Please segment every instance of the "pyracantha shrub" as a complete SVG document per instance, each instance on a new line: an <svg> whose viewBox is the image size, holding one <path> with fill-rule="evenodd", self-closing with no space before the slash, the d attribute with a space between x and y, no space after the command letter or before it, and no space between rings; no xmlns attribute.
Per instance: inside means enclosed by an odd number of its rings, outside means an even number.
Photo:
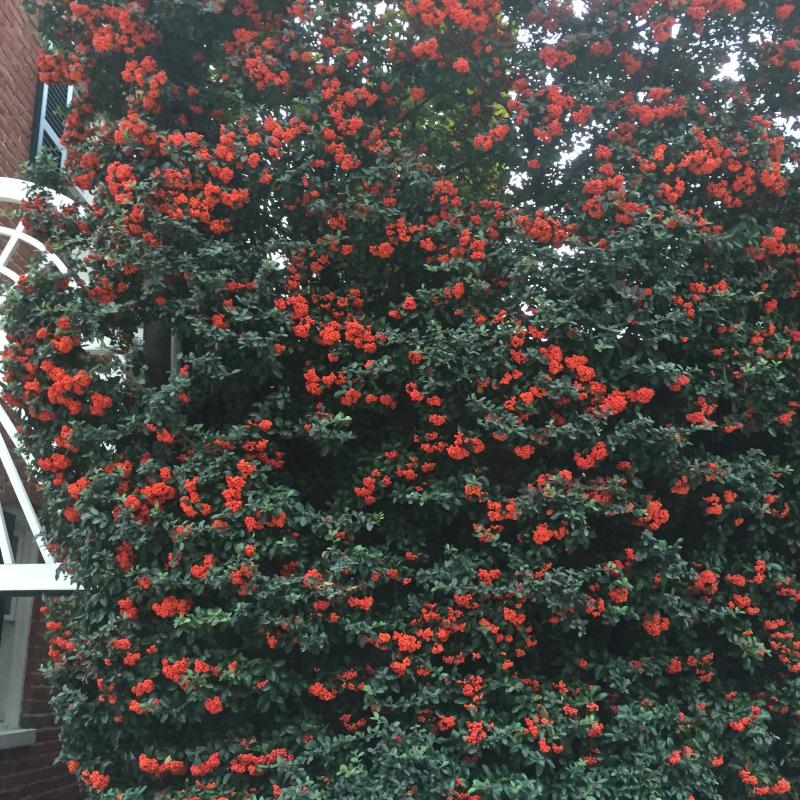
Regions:
<svg viewBox="0 0 800 800"><path fill-rule="evenodd" d="M763 0L391 0L385 3L258 0L29 1L51 50L39 60L43 79L78 87L65 132L67 182L91 193L92 206L52 210L38 193L26 205L26 224L71 263L68 278L34 266L7 305L6 400L16 408L43 487L49 541L83 590L48 602L54 704L62 730L62 757L94 797L122 800L359 800L416 797L422 800L728 800L798 793L800 461L800 152L793 128L800 106L800 5Z"/></svg>

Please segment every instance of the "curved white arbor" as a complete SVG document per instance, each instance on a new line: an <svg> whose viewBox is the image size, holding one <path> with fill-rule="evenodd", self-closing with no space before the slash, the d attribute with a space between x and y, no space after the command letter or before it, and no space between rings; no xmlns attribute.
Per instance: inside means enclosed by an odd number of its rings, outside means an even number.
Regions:
<svg viewBox="0 0 800 800"><path fill-rule="evenodd" d="M16 552L0 506L0 591L21 594L70 591L77 588L67 575L58 573L59 566L45 546L42 528L25 484L6 440L17 450L19 446L16 426L6 410L0 404L0 427L5 436L0 435L0 466L12 489L19 509L28 529L20 532L21 536L33 538L36 547L18 547ZM21 223L14 228L0 225L0 301L7 286L18 281L20 275L11 268L12 258L21 243L42 253L46 260L62 273L68 273L65 264L57 255L49 252L43 243L26 233ZM0 204L18 205L24 200L32 184L13 178L0 177ZM50 200L58 208L75 202L66 196L51 191ZM16 559L20 553L37 551L44 563L31 563L30 557L21 562ZM5 334L0 330L0 337L5 343Z"/></svg>

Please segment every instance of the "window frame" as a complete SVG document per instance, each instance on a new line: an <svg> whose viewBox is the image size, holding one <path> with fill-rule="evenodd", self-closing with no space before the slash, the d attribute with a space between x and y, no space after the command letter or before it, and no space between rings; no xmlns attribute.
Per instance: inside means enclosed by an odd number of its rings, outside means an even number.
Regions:
<svg viewBox="0 0 800 800"><path fill-rule="evenodd" d="M13 595L10 601L10 609L0 620L2 631L0 638L0 750L29 745L36 741L35 729L20 727L25 681L27 672L34 599L33 595ZM15 560L35 561L39 555L34 538L28 528L21 507L8 503L1 509L14 516L16 547Z"/></svg>
<svg viewBox="0 0 800 800"><path fill-rule="evenodd" d="M38 81L35 104L34 122L31 140L31 160L36 160L44 150L45 144L45 136L49 139L52 146L56 148L59 154L59 166L63 169L67 150L60 142L61 134L53 128L47 118L48 103L50 98L50 85ZM64 114L68 113L74 97L74 85L66 85L66 98L64 108Z"/></svg>

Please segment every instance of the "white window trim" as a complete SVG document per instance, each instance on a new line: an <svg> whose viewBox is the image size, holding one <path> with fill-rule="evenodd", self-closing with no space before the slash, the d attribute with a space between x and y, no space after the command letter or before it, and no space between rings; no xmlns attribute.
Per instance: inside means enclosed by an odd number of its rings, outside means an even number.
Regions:
<svg viewBox="0 0 800 800"><path fill-rule="evenodd" d="M1 618L2 634L0 641L0 750L29 745L35 742L35 729L19 728L28 658L29 642L34 600L33 596L16 596L11 598L10 612ZM18 534L17 559L33 560L37 553L36 543L29 530L25 530L25 518L20 507L9 505L5 508L16 516L16 524L20 527Z"/></svg>
<svg viewBox="0 0 800 800"><path fill-rule="evenodd" d="M11 730L0 730L0 751L29 746L35 744L36 740L36 730L28 728L20 729Z"/></svg>
<svg viewBox="0 0 800 800"><path fill-rule="evenodd" d="M59 164L63 168L66 155L66 149L61 143L59 134L53 129L47 119L47 114L48 98L50 90L50 86L42 82L36 140L34 144L35 154L36 156L42 151L45 132L59 150ZM73 98L74 90L74 86L70 85L67 87L66 108L70 106Z"/></svg>

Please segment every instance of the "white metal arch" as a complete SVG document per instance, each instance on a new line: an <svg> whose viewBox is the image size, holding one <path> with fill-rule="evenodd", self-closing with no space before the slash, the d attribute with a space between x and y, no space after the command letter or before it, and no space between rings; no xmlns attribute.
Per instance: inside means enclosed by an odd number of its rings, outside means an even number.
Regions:
<svg viewBox="0 0 800 800"><path fill-rule="evenodd" d="M17 594L70 591L78 588L66 574L57 574L59 567L45 545L42 528L24 482L5 439L0 434L0 464L8 480L44 563L37 564L16 562L9 533L0 506L0 554L3 562L0 566L0 592L11 592ZM0 276L16 284L20 276L8 266L17 247L23 243L44 254L46 260L62 273L68 273L65 264L57 255L49 252L43 243L26 233L21 223L14 228L0 226L0 240L8 239L0 252ZM33 185L25 181L0 176L0 203L20 205ZM16 427L5 409L0 404L0 426L16 450L19 444ZM73 200L66 196L55 192L49 192L50 202L59 208L72 204ZM0 288L0 296L5 292Z"/></svg>

